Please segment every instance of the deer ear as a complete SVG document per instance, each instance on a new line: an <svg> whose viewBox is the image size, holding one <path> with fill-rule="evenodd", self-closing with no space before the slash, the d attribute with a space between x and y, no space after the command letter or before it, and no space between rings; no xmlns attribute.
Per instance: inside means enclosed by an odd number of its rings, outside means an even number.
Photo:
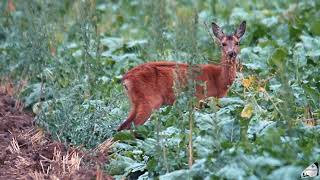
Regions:
<svg viewBox="0 0 320 180"><path fill-rule="evenodd" d="M212 22L212 29L213 33L217 39L218 38L220 41L224 36L224 34L220 27L216 24L217 23Z"/></svg>
<svg viewBox="0 0 320 180"><path fill-rule="evenodd" d="M239 38L240 38L244 35L246 28L246 21L242 21L239 27L235 32L234 35L238 37Z"/></svg>

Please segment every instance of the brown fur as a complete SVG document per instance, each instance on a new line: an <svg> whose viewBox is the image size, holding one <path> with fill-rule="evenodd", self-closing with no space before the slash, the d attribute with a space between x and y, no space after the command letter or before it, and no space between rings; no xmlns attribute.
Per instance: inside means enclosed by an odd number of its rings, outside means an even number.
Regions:
<svg viewBox="0 0 320 180"><path fill-rule="evenodd" d="M131 103L131 110L128 117L120 126L118 130L130 129L132 122L136 126L144 124L145 122L150 116L153 110L158 109L163 105L172 105L176 98L173 86L185 87L187 83L187 79L193 78L198 81L202 82L206 86L196 85L196 95L197 99L202 100L208 97L215 97L220 98L226 95L236 76L236 56L239 52L239 38L243 35L244 31L240 36L236 36L237 30L234 36L225 36L218 26L213 26L213 31L221 44L221 50L222 56L220 65L203 64L191 68L188 64L162 61L146 63L133 68L123 76L122 82L126 90ZM231 57L229 52L235 53L236 55Z"/></svg>

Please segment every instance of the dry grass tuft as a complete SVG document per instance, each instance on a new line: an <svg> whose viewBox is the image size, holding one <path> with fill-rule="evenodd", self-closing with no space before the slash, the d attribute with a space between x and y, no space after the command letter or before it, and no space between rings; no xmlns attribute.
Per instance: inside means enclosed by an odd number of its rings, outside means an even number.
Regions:
<svg viewBox="0 0 320 180"><path fill-rule="evenodd" d="M97 152L104 153L109 151L111 147L115 142L114 143L113 138L110 138L108 139L102 143L98 145L96 149L95 148L95 152Z"/></svg>
<svg viewBox="0 0 320 180"><path fill-rule="evenodd" d="M100 168L100 166L97 166L96 173L96 180L103 180L103 173Z"/></svg>
<svg viewBox="0 0 320 180"><path fill-rule="evenodd" d="M34 133L30 138L31 143L34 145L35 144L40 144L40 145L45 143L46 142L45 135L44 131L41 129L36 129Z"/></svg>
<svg viewBox="0 0 320 180"><path fill-rule="evenodd" d="M19 135L19 137L23 137L21 138L28 140L28 142L31 142L32 146L43 145L48 142L46 138L45 139L45 134L43 130L44 129L38 128L31 128L27 130L26 131L26 132Z"/></svg>
<svg viewBox="0 0 320 180"><path fill-rule="evenodd" d="M18 82L18 83L14 85L12 81L9 77L5 77L0 79L0 93L6 94L6 95L10 96L19 95L22 91L27 85L28 84L28 80L27 79L23 79Z"/></svg>
<svg viewBox="0 0 320 180"><path fill-rule="evenodd" d="M68 152L64 157L63 155L63 163L64 169L67 169L66 173L72 173L80 169L80 165L81 163L82 157L80 157L78 152L74 151L69 154Z"/></svg>
<svg viewBox="0 0 320 180"><path fill-rule="evenodd" d="M24 108L24 103L20 100L16 100L15 103L15 109L20 112L22 112L22 111Z"/></svg>
<svg viewBox="0 0 320 180"><path fill-rule="evenodd" d="M30 161L30 159L28 157L18 156L17 155L16 164L17 169L23 169L32 165L32 161Z"/></svg>
<svg viewBox="0 0 320 180"><path fill-rule="evenodd" d="M0 86L0 92L9 96L13 96L15 91L12 81L8 78L3 78L5 79L1 79L0 82L2 81L2 82Z"/></svg>
<svg viewBox="0 0 320 180"><path fill-rule="evenodd" d="M15 137L13 137L8 148L9 148L9 151L13 154L20 154L21 152L19 145Z"/></svg>
<svg viewBox="0 0 320 180"><path fill-rule="evenodd" d="M22 91L27 85L28 80L20 80L19 83L18 83L14 85L11 79L7 77L0 79L0 94L4 94L11 97L18 97ZM20 100L18 99L14 101L14 107L16 111L22 112L22 111L24 107L24 103Z"/></svg>
<svg viewBox="0 0 320 180"><path fill-rule="evenodd" d="M30 175L31 179L36 180L44 180L45 179L45 175L43 173L36 171L29 173L29 177Z"/></svg>
<svg viewBox="0 0 320 180"><path fill-rule="evenodd" d="M61 156L61 151L59 150L55 147L54 149L53 158L50 162L52 163L52 167L59 171L63 174L71 174L80 169L81 161L82 161L82 157L80 157L78 152L74 151L68 152L65 154L67 155Z"/></svg>

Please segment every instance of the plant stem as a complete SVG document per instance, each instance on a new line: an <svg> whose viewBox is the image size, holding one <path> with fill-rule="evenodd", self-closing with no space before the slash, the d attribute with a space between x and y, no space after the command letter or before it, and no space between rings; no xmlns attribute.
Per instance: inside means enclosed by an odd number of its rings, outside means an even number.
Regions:
<svg viewBox="0 0 320 180"><path fill-rule="evenodd" d="M193 147L192 143L192 139L193 125L193 102L191 102L191 105L189 113L189 142L188 149L189 157L188 162L190 170L191 169L193 162L193 151L192 147Z"/></svg>

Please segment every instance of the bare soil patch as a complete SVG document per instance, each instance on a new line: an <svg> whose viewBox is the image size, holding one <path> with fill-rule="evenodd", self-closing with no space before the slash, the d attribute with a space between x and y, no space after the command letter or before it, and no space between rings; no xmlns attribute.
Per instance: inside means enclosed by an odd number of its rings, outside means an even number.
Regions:
<svg viewBox="0 0 320 180"><path fill-rule="evenodd" d="M60 142L52 140L49 135L35 125L33 121L33 114L22 110L21 103L10 96L0 91L0 175L0 179L113 179L112 177L103 173L102 169L107 160L107 152L104 151L108 148L100 149L94 152L86 152L75 147L68 147L64 144ZM104 147L106 147L113 142L107 142Z"/></svg>

